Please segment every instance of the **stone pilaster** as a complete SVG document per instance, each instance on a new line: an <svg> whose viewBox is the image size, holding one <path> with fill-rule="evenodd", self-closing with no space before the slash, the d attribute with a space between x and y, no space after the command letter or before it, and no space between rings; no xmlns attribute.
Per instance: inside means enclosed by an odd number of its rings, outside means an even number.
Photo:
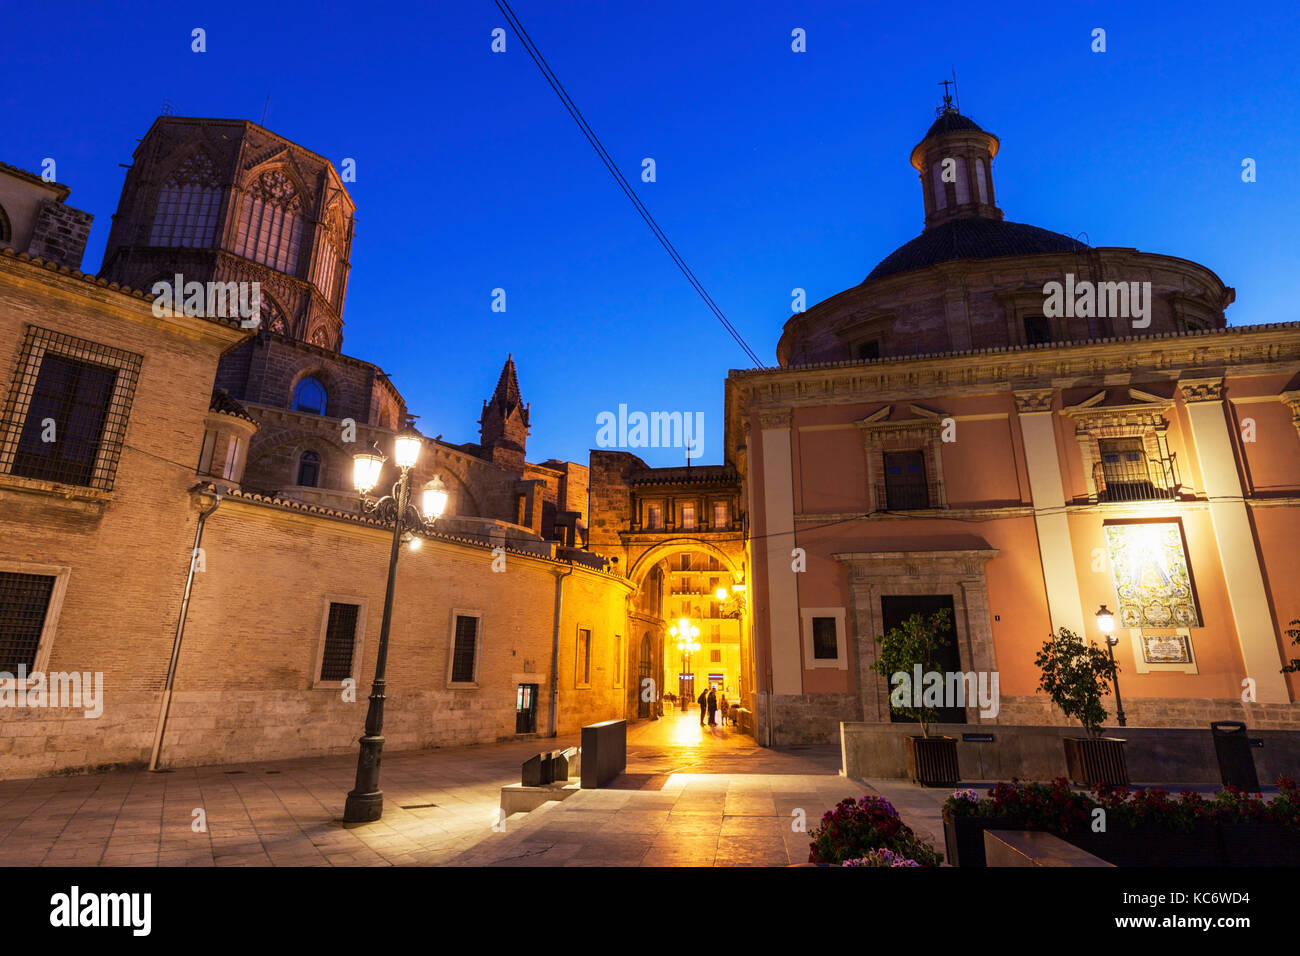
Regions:
<svg viewBox="0 0 1300 956"><path fill-rule="evenodd" d="M1283 661L1278 649L1278 636L1274 626L1253 531L1238 470L1237 459L1224 407L1224 380L1220 377L1180 381L1206 494L1246 676L1254 680L1258 703L1288 703L1290 698L1284 677L1280 672Z"/></svg>
<svg viewBox="0 0 1300 956"><path fill-rule="evenodd" d="M1052 389L1033 389L1013 392L1022 432L1043 576L1046 590L1053 634L1065 626L1082 637L1086 634L1065 503L1064 490L1052 409L1054 398Z"/></svg>

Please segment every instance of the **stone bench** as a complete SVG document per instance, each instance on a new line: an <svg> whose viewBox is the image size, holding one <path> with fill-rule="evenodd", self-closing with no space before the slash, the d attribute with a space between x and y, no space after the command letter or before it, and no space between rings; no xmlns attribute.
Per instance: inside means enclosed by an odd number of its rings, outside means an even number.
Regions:
<svg viewBox="0 0 1300 956"><path fill-rule="evenodd" d="M1043 831L1015 830L989 830L984 831L985 854L988 867L1112 867L1113 865L1067 842L1056 835Z"/></svg>
<svg viewBox="0 0 1300 956"><path fill-rule="evenodd" d="M581 773L581 748L569 747L559 750L542 752L524 762L521 769L521 785L527 787L543 786L556 782L563 782Z"/></svg>
<svg viewBox="0 0 1300 956"><path fill-rule="evenodd" d="M583 789L599 788L623 773L626 767L626 720L610 720L582 727L582 750L584 757L581 766L581 785Z"/></svg>

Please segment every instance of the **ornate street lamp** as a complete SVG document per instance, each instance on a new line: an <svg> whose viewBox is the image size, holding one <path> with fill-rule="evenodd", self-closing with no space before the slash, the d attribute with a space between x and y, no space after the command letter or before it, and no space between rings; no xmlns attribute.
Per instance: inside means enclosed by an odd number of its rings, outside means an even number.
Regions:
<svg viewBox="0 0 1300 956"><path fill-rule="evenodd" d="M430 533L447 505L447 492L437 476L423 489L419 509L411 501L410 474L418 460L423 442L409 421L395 439L394 460L401 473L390 494L376 500L367 497L378 481L386 459L381 455L365 453L354 456L354 484L361 498L362 511L394 527L375 674L370 695L364 735L360 739L360 748L354 789L347 796L343 819L345 823L371 822L382 818L383 796L379 786L379 775L384 739L382 732L384 711L386 661L394 595L396 570L401 543L407 539L415 549L422 534Z"/></svg>
<svg viewBox="0 0 1300 956"><path fill-rule="evenodd" d="M1112 676L1114 691L1116 699L1116 716L1119 726L1126 726L1126 717L1122 707L1114 651L1114 647L1118 644L1119 638L1114 635L1115 627L1115 620L1113 614L1106 605L1102 605L1096 615L1098 627L1105 637L1112 667Z"/></svg>
<svg viewBox="0 0 1300 956"><path fill-rule="evenodd" d="M692 624L687 618L681 618L677 624L669 628L669 635L678 639L677 646L683 657L682 671L683 675L688 673L692 675L691 686L693 695L693 672L690 667L691 655L700 650L700 645L697 639L700 633L699 626ZM679 676L679 692L684 691L684 682ZM686 702L683 695L681 713L686 713Z"/></svg>
<svg viewBox="0 0 1300 956"><path fill-rule="evenodd" d="M733 584L729 590L723 586L716 589L714 596L720 605L719 612L722 617L739 618L743 616L745 608L745 584Z"/></svg>

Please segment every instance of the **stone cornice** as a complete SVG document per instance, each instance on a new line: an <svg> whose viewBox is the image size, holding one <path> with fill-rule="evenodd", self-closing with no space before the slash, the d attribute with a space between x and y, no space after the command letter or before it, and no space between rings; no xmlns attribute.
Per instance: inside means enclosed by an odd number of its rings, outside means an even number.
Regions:
<svg viewBox="0 0 1300 956"><path fill-rule="evenodd" d="M758 370L731 370L726 383L730 412L742 420L755 409L877 403L887 396L890 400L923 399L939 395L960 397L1049 388L1072 388L1091 382L1100 386L1106 375L1127 374L1153 381L1178 382L1179 375L1196 372L1262 375L1300 371L1300 322L1293 322L1069 343L981 350Z"/></svg>

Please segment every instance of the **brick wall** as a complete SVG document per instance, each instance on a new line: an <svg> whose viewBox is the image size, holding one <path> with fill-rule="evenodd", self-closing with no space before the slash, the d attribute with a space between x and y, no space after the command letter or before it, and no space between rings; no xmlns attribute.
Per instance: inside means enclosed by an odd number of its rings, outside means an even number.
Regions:
<svg viewBox="0 0 1300 956"><path fill-rule="evenodd" d="M74 269L79 269L93 219L92 214L71 207L51 199L45 199L40 204L32 237L27 251L32 255Z"/></svg>

